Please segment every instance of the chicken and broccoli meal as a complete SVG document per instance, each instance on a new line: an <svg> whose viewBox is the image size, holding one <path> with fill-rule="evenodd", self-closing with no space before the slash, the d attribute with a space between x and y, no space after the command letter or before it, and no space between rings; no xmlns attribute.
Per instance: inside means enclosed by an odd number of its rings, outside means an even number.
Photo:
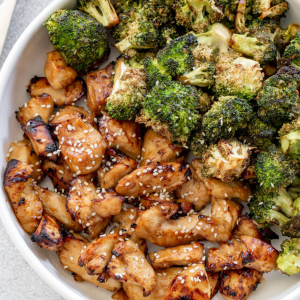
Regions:
<svg viewBox="0 0 300 300"><path fill-rule="evenodd" d="M275 271L290 276L300 272L300 25L293 23L284 29L280 23L288 8L288 3L281 0L78 0L77 9L55 11L44 24L54 49L45 55L44 78L41 73L30 79L27 91L31 99L16 111L16 117L24 134L23 139L12 143L7 155L7 165L4 175L4 186L19 224L38 246L56 252L63 268L72 273L77 282L87 281L112 292L114 300L211 300L218 292L226 299L245 300L259 285L265 273ZM270 244L279 237L273 230L276 225L285 237L280 250ZM112 46L120 52L115 62L109 59ZM114 46L107 38L111 35L115 40ZM50 187L44 180L50 178Z"/></svg>

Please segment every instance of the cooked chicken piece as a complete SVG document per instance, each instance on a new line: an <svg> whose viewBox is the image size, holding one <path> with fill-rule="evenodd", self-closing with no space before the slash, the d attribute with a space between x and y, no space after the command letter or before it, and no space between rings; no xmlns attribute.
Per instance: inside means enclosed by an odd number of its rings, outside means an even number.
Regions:
<svg viewBox="0 0 300 300"><path fill-rule="evenodd" d="M123 288L125 291L130 300L161 300L165 293L166 293L169 286L173 280L182 270L182 268L176 267L170 267L172 268L168 268L155 270L155 272L157 276L157 284L155 288L151 293L149 296L145 297L143 295L143 288L139 286L127 283L123 283Z"/></svg>
<svg viewBox="0 0 300 300"><path fill-rule="evenodd" d="M220 273L218 272L214 272L208 271L207 273L210 286L210 299L211 299L218 293L220 285Z"/></svg>
<svg viewBox="0 0 300 300"><path fill-rule="evenodd" d="M139 158L141 154L141 147L142 143L141 136L141 125L133 121L119 121L112 118L104 112L102 117L99 121L99 129L100 133L104 136L109 148L114 148L118 149L129 157L135 160Z"/></svg>
<svg viewBox="0 0 300 300"><path fill-rule="evenodd" d="M72 219L66 208L66 199L64 196L60 195L59 194L48 190L48 189L35 185L34 188L35 191L42 202L44 213L48 214L55 217L58 221L64 225L64 228L71 230L78 231L82 231L82 226L78 223L72 220Z"/></svg>
<svg viewBox="0 0 300 300"><path fill-rule="evenodd" d="M45 174L51 179L53 186L56 190L62 193L68 192L67 191L71 182L74 178L75 173L71 171L69 167L61 157L59 157L57 161L58 162L53 162L47 159L42 162L42 169ZM88 176L90 175L85 175Z"/></svg>
<svg viewBox="0 0 300 300"><path fill-rule="evenodd" d="M184 217L180 217L177 219L170 219L177 211L175 210L171 210L168 206L165 210L164 207L158 206L154 206L149 209L141 212L136 222L135 231L138 237L145 239L153 244L163 247L172 247L186 244L203 239L203 237L199 235L192 233L192 229L195 227L198 222L199 214L192 214L189 216ZM178 207L173 207L178 209Z"/></svg>
<svg viewBox="0 0 300 300"><path fill-rule="evenodd" d="M77 174L88 174L92 173L98 169L101 163L102 157L104 154L107 146L101 134L91 125L85 122L80 118L76 118L63 122L57 131L57 134L62 155L71 170Z"/></svg>
<svg viewBox="0 0 300 300"><path fill-rule="evenodd" d="M26 125L26 123L32 119L33 119L38 116L47 124L48 124L50 117L52 114L54 107L54 103L51 96L47 94L44 93L39 96L34 97L30 99L30 101L20 108L18 112L16 112L16 117L19 122L22 126Z"/></svg>
<svg viewBox="0 0 300 300"><path fill-rule="evenodd" d="M82 253L79 258L78 263L81 267L85 266L86 272L90 275L102 274L104 272L107 265L112 256L112 251L116 244L120 242L120 238L122 241L124 237L118 234L107 234L101 236L97 239L92 242Z"/></svg>
<svg viewBox="0 0 300 300"><path fill-rule="evenodd" d="M67 209L71 215L73 219L79 223L85 228L96 227L100 229L101 227L100 233L106 226L103 229L103 224L109 224L104 220L109 220L111 216L120 214L122 204L124 200L124 198L116 194L113 190L109 190L105 192L96 191L96 189L92 182L87 181L85 177L79 176L71 182L67 199Z"/></svg>
<svg viewBox="0 0 300 300"><path fill-rule="evenodd" d="M197 179L193 178L190 178L192 179L182 185L176 190L175 194L177 198L182 199L183 199L194 206L195 211L199 211L204 207L211 202L211 198L205 185L203 182Z"/></svg>
<svg viewBox="0 0 300 300"><path fill-rule="evenodd" d="M219 248L210 248L208 252L208 258L207 267L214 271L221 271L225 269L241 269L245 267L251 268L261 272L269 272L275 268L276 264L276 260L278 255L278 251L269 244L258 239L252 237L246 236L241 236L240 239L241 240L233 239L229 242L225 243L220 243Z"/></svg>
<svg viewBox="0 0 300 300"><path fill-rule="evenodd" d="M223 298L227 300L244 300L254 291L255 291L263 275L264 274L260 272L252 269L245 268L240 270L232 270L224 271L221 280L220 288L220 292Z"/></svg>
<svg viewBox="0 0 300 300"><path fill-rule="evenodd" d="M144 209L148 209L154 206L160 205L161 206L165 209L165 207L169 207L175 209L175 213L177 213L178 212L180 208L179 204L177 204L173 201L167 200L161 200L158 196L157 199L152 199L149 197L141 197L139 209L140 208L144 210ZM153 195L152 193L150 196Z"/></svg>
<svg viewBox="0 0 300 300"><path fill-rule="evenodd" d="M185 200L181 199L176 199L176 201L179 205L180 203L182 214L185 215L186 215L194 211L193 207L190 203Z"/></svg>
<svg viewBox="0 0 300 300"><path fill-rule="evenodd" d="M70 233L64 237L63 243L63 248L58 251L58 255L61 265L68 271L77 274L77 276L73 278L81 281L85 280L96 285L105 289L111 292L115 292L121 288L121 284L117 281L112 278L107 279L107 281L100 283L97 279L98 276L96 275L91 276L87 274L86 270L78 265L78 260L82 251L87 247L89 243L87 239L80 235L75 233L73 234Z"/></svg>
<svg viewBox="0 0 300 300"><path fill-rule="evenodd" d="M247 215L243 215L237 220L237 225L234 232L233 231L233 236L237 237L238 239L241 235L245 235L253 237L264 241L270 243L270 241L274 239L278 239L278 235L269 228L264 228L262 227L254 221Z"/></svg>
<svg viewBox="0 0 300 300"><path fill-rule="evenodd" d="M151 193L155 192L160 191L168 192L176 190L179 186L188 181L191 174L189 167L186 163L179 163L175 162L173 163L165 163L141 167L137 169L130 174L122 178L118 183L116 190L121 195L137 197Z"/></svg>
<svg viewBox="0 0 300 300"><path fill-rule="evenodd" d="M63 57L59 51L52 51L54 52L47 53L47 58L44 69L45 75L51 86L56 90L58 90L72 84L75 80L77 76L77 73L75 69L69 66L67 66Z"/></svg>
<svg viewBox="0 0 300 300"><path fill-rule="evenodd" d="M136 233L135 232L135 222L138 217L138 209L136 208L129 208L127 209L122 209L120 213L117 215L113 217L113 221L117 223L119 223L119 225L112 230L111 233L118 233L119 235L130 236L130 237L133 241L139 245L139 247L143 253L147 253L148 248L145 239L137 237Z"/></svg>
<svg viewBox="0 0 300 300"><path fill-rule="evenodd" d="M221 180L214 178L204 178L202 175L202 171L203 165L200 159L196 159L191 162L191 167L193 171L193 175L197 176L200 181L204 182L209 194L214 197L218 199L229 198L236 198L246 202L250 200L253 194L250 184L244 181L235 180L231 182L222 182Z"/></svg>
<svg viewBox="0 0 300 300"><path fill-rule="evenodd" d="M191 244L174 247L173 248L163 249L157 252L152 252L148 254L151 263L154 269L165 268L170 267L174 265L181 266L185 266L190 264L195 263L201 262L204 255L204 245L198 242L196 242Z"/></svg>
<svg viewBox="0 0 300 300"><path fill-rule="evenodd" d="M11 159L15 159L21 161L30 166L33 170L32 179L36 182L40 182L44 177L44 173L42 172L41 165L42 162L38 157L34 151L31 143L31 141L25 138L22 140L11 143L9 151L6 157L7 162L11 160Z"/></svg>
<svg viewBox="0 0 300 300"><path fill-rule="evenodd" d="M27 92L29 92L31 97L36 97L41 95L45 93L50 95L52 98L55 106L71 105L73 103L79 101L86 91L86 85L83 79L77 78L72 84L65 87L57 90L52 87L48 81L46 77L33 77L30 81Z"/></svg>
<svg viewBox="0 0 300 300"><path fill-rule="evenodd" d="M62 248L63 244L63 240L60 226L55 217L51 216L47 214L43 214L45 215L42 218L38 227L34 233L31 239L34 242L40 247L51 251L57 251Z"/></svg>
<svg viewBox="0 0 300 300"><path fill-rule="evenodd" d="M231 239L232 231L236 225L237 220L240 215L242 211L243 206L231 200L225 199L224 200L212 198L212 208L210 217L203 215L199 216L199 221L196 226L192 231L193 233L201 235L207 240L213 242L226 242Z"/></svg>
<svg viewBox="0 0 300 300"><path fill-rule="evenodd" d="M62 109L53 116L49 125L55 129L57 133L58 127L56 126L61 126L64 122L69 121L72 119L76 119L81 118L83 121L93 125L95 124L94 116L86 111L84 108L75 106L66 106L66 107Z"/></svg>
<svg viewBox="0 0 300 300"><path fill-rule="evenodd" d="M28 233L33 233L38 226L42 217L43 208L41 202L39 198L34 191L32 185L32 178L33 170L29 165L15 159L11 159L8 163L5 170L4 177L4 186L7 193L12 204L14 212L22 228Z"/></svg>
<svg viewBox="0 0 300 300"><path fill-rule="evenodd" d="M107 273L113 278L121 282L125 282L130 283L143 287L143 295L146 296L150 295L155 288L157 282L155 273L153 269L146 259L144 254L139 248L137 244L131 240L119 242L114 248L112 252L113 255L108 264L107 269Z"/></svg>
<svg viewBox="0 0 300 300"><path fill-rule="evenodd" d="M197 263L199 264L194 264L188 267L178 274L176 278L172 282L169 287L167 292L161 300L179 300L184 299L203 300L207 300L211 299L210 296L210 285L207 274L205 269L205 265L201 263Z"/></svg>
<svg viewBox="0 0 300 300"><path fill-rule="evenodd" d="M129 158L119 151L114 149L106 149L105 157L100 167L97 172L98 176L98 180L100 187L106 189L111 188L115 188L120 179L129 174L134 170L135 170L137 166L137 162Z"/></svg>
<svg viewBox="0 0 300 300"><path fill-rule="evenodd" d="M113 84L111 80L112 74L114 70L114 63L110 63L108 66L103 69L87 74L86 85L87 83L87 104L90 110L93 114L97 116L101 116L103 111L105 111L106 104L106 100L111 94L113 88Z"/></svg>
<svg viewBox="0 0 300 300"><path fill-rule="evenodd" d="M46 123L38 116L33 119L29 120L26 124L22 126L22 130L23 130L30 140L35 152L41 160L48 159L52 161L57 161L58 153L56 145L53 139Z"/></svg>
<svg viewBox="0 0 300 300"><path fill-rule="evenodd" d="M159 163L177 161L180 154L184 149L179 147L175 145L164 137L156 133L152 129L148 129L144 136L143 144L142 148L143 150L141 162L141 166Z"/></svg>
<svg viewBox="0 0 300 300"><path fill-rule="evenodd" d="M116 293L113 294L111 298L114 300L130 300L127 296L123 289L118 290Z"/></svg>

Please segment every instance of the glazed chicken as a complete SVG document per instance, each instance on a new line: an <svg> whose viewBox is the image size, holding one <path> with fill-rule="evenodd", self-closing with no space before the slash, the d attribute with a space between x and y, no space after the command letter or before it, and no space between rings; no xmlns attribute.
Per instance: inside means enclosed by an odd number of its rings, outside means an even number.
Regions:
<svg viewBox="0 0 300 300"><path fill-rule="evenodd" d="M98 276L96 275L91 276L87 274L86 270L78 265L78 260L82 251L89 245L88 240L82 236L78 234L74 233L74 234L69 233L64 236L63 243L63 247L57 252L58 254L59 260L63 268L72 273L75 274L74 278L78 281L86 281L94 284L107 290L111 292L115 292L121 288L121 284L117 281L112 278L107 277L105 282L100 282L97 280Z"/></svg>
<svg viewBox="0 0 300 300"><path fill-rule="evenodd" d="M16 112L16 117L19 122L22 126L26 125L26 123L38 116L47 124L49 123L50 116L51 116L54 108L54 104L53 100L51 96L45 93L43 93L30 99L30 101L20 108L18 112Z"/></svg>
<svg viewBox="0 0 300 300"><path fill-rule="evenodd" d="M224 272L221 278L220 289L220 293L224 299L229 300L243 300L247 299L250 294L255 291L262 278L263 273L253 269L244 268L239 270L228 270Z"/></svg>
<svg viewBox="0 0 300 300"><path fill-rule="evenodd" d="M104 159L103 159L100 167L97 172L99 184L101 188L109 189L107 188L115 188L117 185L120 179L129 174L134 170L135 170L137 166L137 162L129 158L121 152L117 150L113 149L107 149L105 155Z"/></svg>
<svg viewBox="0 0 300 300"><path fill-rule="evenodd" d="M80 100L86 91L86 85L83 79L77 78L72 84L67 86L60 89L54 89L50 84L46 77L33 77L30 81L27 91L31 97L36 97L46 93L46 94L50 95L53 100L55 106L71 105L71 104L76 102Z"/></svg>
<svg viewBox="0 0 300 300"><path fill-rule="evenodd" d="M74 220L83 226L83 228L87 228L91 239L95 237L106 228L111 216L120 214L121 208L124 198L117 194L112 189L105 192L96 191L96 189L92 182L88 182L85 177L79 176L71 182L67 199L67 209Z"/></svg>
<svg viewBox="0 0 300 300"><path fill-rule="evenodd" d="M51 251L57 251L63 247L63 239L62 237L60 225L54 217L50 215L46 214L44 214L42 218L38 227L34 233L31 239L34 242L40 247Z"/></svg>
<svg viewBox="0 0 300 300"><path fill-rule="evenodd" d="M41 202L39 198L33 190L32 181L33 169L27 164L22 162L15 159L13 159L8 162L4 175L4 186L7 193L12 204L15 215L24 231L28 233L33 233L38 226L42 217L43 208Z"/></svg>
<svg viewBox="0 0 300 300"><path fill-rule="evenodd" d="M237 220L240 215L242 211L243 206L231 200L225 199L216 199L212 196L212 204L211 215L210 217L202 215L199 216L199 221L196 226L192 231L193 233L201 235L207 240L213 242L225 242L231 240L232 231L236 225Z"/></svg>
<svg viewBox="0 0 300 300"><path fill-rule="evenodd" d="M35 182L39 182L44 178L44 174L42 171L41 164L42 162L38 157L34 151L31 141L25 138L22 140L11 143L9 151L6 158L7 162L8 162L13 159L21 161L31 167L33 171L32 178Z"/></svg>
<svg viewBox="0 0 300 300"><path fill-rule="evenodd" d="M173 143L162 136L156 133L152 129L148 129L145 134L143 140L142 151L143 151L140 165L143 166L159 163L168 162L172 162L177 160L184 149L172 144Z"/></svg>
<svg viewBox="0 0 300 300"><path fill-rule="evenodd" d="M278 256L278 251L269 244L258 239L248 236L241 235L239 240L233 238L230 242L224 243L220 243L219 248L210 248L208 252L208 256L207 267L214 271L221 271L227 269L242 269L243 267L247 267L262 272L269 272L273 270L276 265L276 260Z"/></svg>
<svg viewBox="0 0 300 300"><path fill-rule="evenodd" d="M157 192L161 191L168 192L176 190L179 186L188 180L191 173L189 168L187 164L174 162L172 163L165 163L141 167L137 169L130 174L124 177L119 181L117 186L116 191L122 195L129 196L138 197L150 193Z"/></svg>
<svg viewBox="0 0 300 300"><path fill-rule="evenodd" d="M115 64L111 63L103 69L87 74L86 85L87 83L87 104L90 110L93 114L100 117L105 110L106 104L106 100L112 92L113 84L111 80L112 74L114 70L114 65Z"/></svg>
<svg viewBox="0 0 300 300"><path fill-rule="evenodd" d="M78 223L73 220L72 219L66 208L66 198L63 196L49 190L45 188L35 185L34 190L38 196L42 203L44 212L45 213L54 217L67 229L77 231L82 231L82 226Z"/></svg>
<svg viewBox="0 0 300 300"><path fill-rule="evenodd" d="M92 173L98 169L101 163L102 157L104 154L107 146L101 134L91 125L79 118L75 118L73 119L67 120L58 126L57 133L61 154L72 171L77 174L88 174Z"/></svg>
<svg viewBox="0 0 300 300"><path fill-rule="evenodd" d="M103 115L99 121L99 129L100 133L104 136L109 148L114 148L119 150L125 154L132 159L136 160L136 159L140 158L142 141L141 136L141 126L133 121L119 121L112 118L105 113Z"/></svg>
<svg viewBox="0 0 300 300"><path fill-rule="evenodd" d="M153 290L155 289L157 281L155 272L145 257L144 253L139 249L138 245L131 240L119 242L114 248L112 252L112 256L108 264L107 269L107 273L113 278L121 282L125 282L140 286L143 288L143 295L146 296L150 295Z"/></svg>
<svg viewBox="0 0 300 300"><path fill-rule="evenodd" d="M48 159L55 162L57 159L59 151L58 150L55 142L52 137L48 127L46 123L42 120L40 116L38 116L33 119L29 120L26 124L22 126L22 129L30 140L35 152L41 160Z"/></svg>
<svg viewBox="0 0 300 300"><path fill-rule="evenodd" d="M113 294L111 298L114 300L129 300L129 299L124 290L122 289L119 290L115 293Z"/></svg>
<svg viewBox="0 0 300 300"><path fill-rule="evenodd" d="M157 252L152 252L148 254L151 264L154 269L167 268L175 265L178 266L185 266L190 264L195 263L201 262L204 255L204 245L198 242L196 242L191 244L174 247L173 248L163 249Z"/></svg>
<svg viewBox="0 0 300 300"><path fill-rule="evenodd" d="M52 87L56 90L58 90L72 84L75 80L77 76L77 73L73 67L67 66L63 57L59 51L52 51L54 52L47 53L47 58L44 69L45 75L48 81Z"/></svg>
<svg viewBox="0 0 300 300"><path fill-rule="evenodd" d="M84 265L86 270L89 275L94 275L98 274L99 275L105 272L105 269L112 256L112 251L116 244L123 240L124 240L124 236L117 234L107 234L101 236L97 239L92 242L81 254L78 261L79 266L83 267Z"/></svg>
<svg viewBox="0 0 300 300"><path fill-rule="evenodd" d="M211 290L209 281L207 273L205 269L205 265L201 263L193 264L189 266L183 270L173 280L169 286L168 290L162 299L163 300L175 300L188 299L203 300L207 300L211 299L210 294L211 296Z"/></svg>

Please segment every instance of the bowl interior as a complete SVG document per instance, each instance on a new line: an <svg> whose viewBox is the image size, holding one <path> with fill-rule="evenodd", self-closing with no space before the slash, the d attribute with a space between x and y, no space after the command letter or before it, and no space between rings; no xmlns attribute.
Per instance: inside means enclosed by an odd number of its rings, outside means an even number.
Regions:
<svg viewBox="0 0 300 300"><path fill-rule="evenodd" d="M50 14L59 8L74 8L75 1L71 0L57 0L47 7L33 22L26 30L17 43L8 58L2 70L0 77L0 99L1 103L0 110L0 158L1 180L3 183L3 175L6 165L5 156L9 148L11 142L22 138L22 133L19 124L16 120L14 112L21 106L30 99L26 90L29 80L34 76L44 76L43 70L46 57L46 53L53 49L48 37L47 30L40 25L50 16ZM24 257L28 262L43 279L66 299L100 299L105 300L110 298L111 293L106 291L86 282L83 283L75 282L71 274L63 269L60 264L56 254L39 248L36 244L31 242L30 236L25 233L19 225L15 217L2 185L1 184L0 201L0 213L4 224L12 239ZM283 275L278 271L264 275L264 280L257 290L248 299L281 300L300 285L299 281L300 276L296 276L290 277ZM292 22L297 22L300 11L300 0L290 0L290 10L284 23L286 25ZM117 57L117 52L113 47L110 61ZM279 250L281 239L272 244ZM44 183L51 188L53 187L49 181ZM214 299L219 300L223 299L219 294ZM84 105L83 99L78 105ZM210 242L204 244L211 246ZM289 297L285 299L293 299Z"/></svg>

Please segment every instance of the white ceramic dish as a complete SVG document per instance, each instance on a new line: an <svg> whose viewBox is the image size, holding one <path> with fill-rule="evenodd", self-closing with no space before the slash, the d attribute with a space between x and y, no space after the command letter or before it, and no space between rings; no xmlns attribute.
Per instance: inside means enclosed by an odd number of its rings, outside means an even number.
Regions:
<svg viewBox="0 0 300 300"><path fill-rule="evenodd" d="M3 182L3 175L6 165L5 156L9 148L11 142L21 138L22 132L15 118L15 110L29 100L29 96L26 92L26 86L31 78L35 75L43 76L43 69L46 57L46 53L53 49L49 41L47 31L40 25L57 9L70 9L75 7L76 0L55 0L35 19L18 40L6 61L0 74L0 158L1 182ZM63 297L70 300L97 299L106 300L111 299L110 293L91 284L75 282L71 274L62 268L55 253L38 248L35 244L31 242L29 235L26 234L19 225L15 217L2 185L1 183L0 198L0 214L4 225L15 245L26 260L34 270L38 273L40 277ZM272 272L265 275L263 283L259 286L258 290L249 297L249 300L299 300L300 290L300 276L294 276L290 278L278 272ZM290 10L284 25L294 22L299 23L300 5L300 0L290 0ZM275 241L274 246L279 249L280 241ZM218 294L214 299L219 300L224 299ZM115 57L117 53L112 53L111 58Z"/></svg>

